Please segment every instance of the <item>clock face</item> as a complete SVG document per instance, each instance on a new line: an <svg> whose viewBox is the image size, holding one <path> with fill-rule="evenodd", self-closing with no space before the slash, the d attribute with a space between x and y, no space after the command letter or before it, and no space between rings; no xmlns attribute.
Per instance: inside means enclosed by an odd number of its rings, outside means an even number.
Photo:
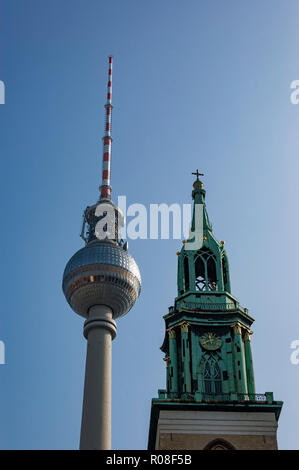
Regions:
<svg viewBox="0 0 299 470"><path fill-rule="evenodd" d="M200 337L200 343L203 348L207 350L216 350L220 348L222 344L222 341L220 337L215 334L211 332L207 332Z"/></svg>

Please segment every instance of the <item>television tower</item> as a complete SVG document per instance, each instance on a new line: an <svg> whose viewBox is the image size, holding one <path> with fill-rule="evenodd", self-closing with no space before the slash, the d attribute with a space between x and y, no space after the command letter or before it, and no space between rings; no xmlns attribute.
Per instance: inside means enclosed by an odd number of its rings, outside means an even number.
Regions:
<svg viewBox="0 0 299 470"><path fill-rule="evenodd" d="M125 314L132 308L140 293L141 287L141 278L138 266L133 258L128 252L128 243L119 238L119 229L124 223L124 217L120 210L111 200L110 171L112 137L111 136L112 96L112 69L113 57L109 56L107 101L105 105L105 130L103 140L103 156L102 183L100 187L100 197L97 203L86 208L83 215L83 222L81 236L85 242L85 246L74 254L66 265L63 276L63 292L71 308L78 314L86 318L84 325L84 335L87 340L87 347L85 379L80 444L80 450L88 449L109 450L111 446L111 353L112 341L116 335L116 326L115 319Z"/></svg>

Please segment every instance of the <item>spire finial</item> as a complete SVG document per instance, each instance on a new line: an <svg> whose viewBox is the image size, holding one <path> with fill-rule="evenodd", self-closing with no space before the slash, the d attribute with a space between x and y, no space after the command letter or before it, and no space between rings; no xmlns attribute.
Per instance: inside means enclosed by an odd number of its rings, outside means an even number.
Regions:
<svg viewBox="0 0 299 470"><path fill-rule="evenodd" d="M105 115L105 128L103 140L103 155L102 178L102 185L100 186L100 190L101 194L100 199L111 199L110 173L111 153L111 146L112 142L111 131L112 103L112 69L113 57L109 56L108 78L107 91L107 101L105 105L106 112Z"/></svg>
<svg viewBox="0 0 299 470"><path fill-rule="evenodd" d="M199 176L204 176L204 174L199 173L198 169L197 168L196 172L192 172L192 175L195 175L197 177L197 181L199 181Z"/></svg>

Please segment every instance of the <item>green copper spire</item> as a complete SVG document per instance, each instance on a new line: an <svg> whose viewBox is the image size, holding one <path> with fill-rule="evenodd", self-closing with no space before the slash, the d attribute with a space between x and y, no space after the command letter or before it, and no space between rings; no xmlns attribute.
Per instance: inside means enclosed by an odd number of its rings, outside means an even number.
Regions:
<svg viewBox="0 0 299 470"><path fill-rule="evenodd" d="M192 222L191 227L192 232L194 232L196 227L195 226L195 209L196 205L197 205L203 206L203 230L206 231L212 231L212 227L209 220L206 208L205 200L205 196L206 192L203 188L203 183L199 180L198 176L204 176L204 174L198 173L197 169L196 172L191 174L193 174L197 176L197 178L193 185L194 190L192 192L192 197L194 201L193 212Z"/></svg>
<svg viewBox="0 0 299 470"><path fill-rule="evenodd" d="M198 178L199 174L197 169L196 173L197 178L193 185L192 197L194 201L190 236L188 240L183 242L183 248L178 254L178 296L185 296L188 292L188 297L193 293L197 296L190 297L195 301L200 300L200 302L231 302L230 296L225 295L231 293L228 261L226 253L224 249L224 241L218 242L212 232L212 226L209 219L206 207L205 198L206 193L203 188L203 184ZM196 214L198 214L197 218L201 219L196 222ZM215 296L209 294L215 294L219 293ZM218 294L222 292L222 297ZM196 229L198 225L200 230ZM203 295L197 295L199 293Z"/></svg>
<svg viewBox="0 0 299 470"><path fill-rule="evenodd" d="M207 212L205 199L206 193L198 176L204 176L197 171L192 193L193 204L193 215L189 239L183 241L183 245L178 255L178 293L173 306L169 310L169 314L164 317L166 324L166 334L162 348L167 366L167 397L172 398L188 398L201 399L205 396L215 397L216 395L236 398L237 394L241 396L255 393L254 377L250 343L251 325L254 320L249 315L247 309L241 307L238 301L231 293L228 259L224 247L224 242L218 242L213 233Z"/></svg>
<svg viewBox="0 0 299 470"><path fill-rule="evenodd" d="M196 179L193 185L192 198L194 202L190 234L188 240L184 240L178 255L178 294L165 317L165 335L161 350L165 353L166 373L166 390L159 390L159 398L152 400L149 440L149 448L177 449L182 447L173 447L173 435L171 429L175 432L185 426L181 417L186 411L249 412L274 413L277 421L283 403L273 401L273 393L256 394L250 339L252 333L251 326L254 320L231 293L228 258L224 248L224 242L218 242L213 233L207 212L203 184L199 179L200 174L197 169L195 173ZM184 449L188 448L188 437L202 418L197 414L194 418L194 422L185 437L186 441ZM165 439L168 431L168 447L163 447L165 443L161 436Z"/></svg>

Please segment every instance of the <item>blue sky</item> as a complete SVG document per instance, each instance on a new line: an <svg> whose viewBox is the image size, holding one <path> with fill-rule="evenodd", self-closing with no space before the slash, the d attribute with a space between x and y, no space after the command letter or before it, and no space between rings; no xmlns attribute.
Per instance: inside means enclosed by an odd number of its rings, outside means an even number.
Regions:
<svg viewBox="0 0 299 470"><path fill-rule="evenodd" d="M76 449L79 441L86 344L82 334L83 321L70 310L62 294L61 280L66 261L83 244L79 238L82 210L97 199L101 170L101 138L103 134L108 54L114 54L112 176L113 196L126 195L128 203L191 203L192 172L197 168L204 173L207 207L216 237L225 240L230 263L232 292L255 319L252 341L257 392L274 391L275 398L284 402L278 435L280 449L299 449L297 425L299 418L298 399L299 367L290 363L290 342L299 338L298 294L298 241L299 107L290 103L290 83L299 77L298 2L271 0L234 1L112 0L108 2L91 0L1 0L0 5L0 79L6 84L6 104L0 106L0 117L2 248L0 338L6 345L6 365L0 365L0 446L4 449ZM176 295L176 252L181 246L179 240L130 240L130 251L140 266L143 282L142 294L132 311L118 322L118 335L113 344L113 447L117 449L146 449L151 399L165 384L165 368L160 349L164 334L163 316Z"/></svg>

